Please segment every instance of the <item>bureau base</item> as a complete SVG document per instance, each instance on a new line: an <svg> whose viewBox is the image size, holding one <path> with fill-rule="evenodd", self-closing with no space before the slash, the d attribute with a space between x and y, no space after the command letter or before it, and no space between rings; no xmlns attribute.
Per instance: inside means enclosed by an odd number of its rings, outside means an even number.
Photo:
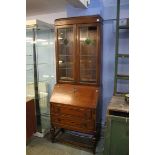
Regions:
<svg viewBox="0 0 155 155"><path fill-rule="evenodd" d="M85 134L73 131L62 129L64 128L57 128L53 127L52 129L51 127L51 139L52 143L57 142L58 142L69 145L80 148L81 149L85 150L89 152L93 152L94 155L96 151L96 146L98 138L97 136L93 135Z"/></svg>

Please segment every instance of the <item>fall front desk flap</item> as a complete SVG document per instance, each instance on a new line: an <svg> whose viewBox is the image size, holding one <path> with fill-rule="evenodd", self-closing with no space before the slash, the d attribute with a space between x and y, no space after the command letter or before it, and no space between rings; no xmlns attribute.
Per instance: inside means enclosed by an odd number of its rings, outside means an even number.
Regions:
<svg viewBox="0 0 155 155"><path fill-rule="evenodd" d="M53 90L50 100L50 102L65 104L70 105L83 107L92 108L96 108L99 96L99 88L94 86L86 86L80 85L62 84L56 84Z"/></svg>

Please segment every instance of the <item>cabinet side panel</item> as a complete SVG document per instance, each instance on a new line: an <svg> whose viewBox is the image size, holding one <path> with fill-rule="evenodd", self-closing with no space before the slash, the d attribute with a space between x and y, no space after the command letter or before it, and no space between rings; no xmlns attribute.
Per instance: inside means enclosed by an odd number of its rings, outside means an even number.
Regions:
<svg viewBox="0 0 155 155"><path fill-rule="evenodd" d="M105 129L105 142L104 155L109 155L113 154L118 155L129 155L129 123L129 119L125 117L121 117L111 116L109 115L107 119L107 125Z"/></svg>
<svg viewBox="0 0 155 155"><path fill-rule="evenodd" d="M32 134L36 132L36 122L35 111L35 107L34 100L30 100L32 101L28 101L26 104L26 139L28 140L32 135Z"/></svg>

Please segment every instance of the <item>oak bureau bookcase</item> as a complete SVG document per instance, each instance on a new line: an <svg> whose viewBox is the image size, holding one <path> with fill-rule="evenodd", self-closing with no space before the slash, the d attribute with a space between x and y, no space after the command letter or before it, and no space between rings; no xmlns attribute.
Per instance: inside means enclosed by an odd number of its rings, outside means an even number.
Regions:
<svg viewBox="0 0 155 155"><path fill-rule="evenodd" d="M55 20L56 48L56 64L57 82L51 95L50 103L51 109L51 136L53 143L60 134L61 130L63 134L67 130L73 133L80 133L89 136L91 145L87 145L92 148L95 153L95 150L97 138L99 134L100 118L99 106L100 102L101 71L102 45L102 23L103 21L101 17L96 15L97 16L90 16L74 17L58 19ZM86 144L82 144L76 141L75 137L71 143L77 144L80 146L86 146ZM68 138L64 138L69 142Z"/></svg>

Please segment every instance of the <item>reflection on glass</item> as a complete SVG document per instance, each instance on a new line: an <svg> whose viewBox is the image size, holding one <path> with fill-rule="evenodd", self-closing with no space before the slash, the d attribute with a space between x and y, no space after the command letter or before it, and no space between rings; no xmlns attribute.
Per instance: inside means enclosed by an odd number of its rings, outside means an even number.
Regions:
<svg viewBox="0 0 155 155"><path fill-rule="evenodd" d="M73 51L74 53L73 46L73 28L69 27L70 28L62 28L58 29L58 42L59 54L58 58L59 56L59 63L58 61L59 68L58 66L59 72L59 78L62 80L73 80L74 75L73 74L73 58L74 54Z"/></svg>
<svg viewBox="0 0 155 155"><path fill-rule="evenodd" d="M92 82L96 82L96 62L97 64L95 57L96 59L96 53L97 53L96 49L97 37L97 27L95 26L82 26L84 27L80 27L80 81L87 82L85 81Z"/></svg>

